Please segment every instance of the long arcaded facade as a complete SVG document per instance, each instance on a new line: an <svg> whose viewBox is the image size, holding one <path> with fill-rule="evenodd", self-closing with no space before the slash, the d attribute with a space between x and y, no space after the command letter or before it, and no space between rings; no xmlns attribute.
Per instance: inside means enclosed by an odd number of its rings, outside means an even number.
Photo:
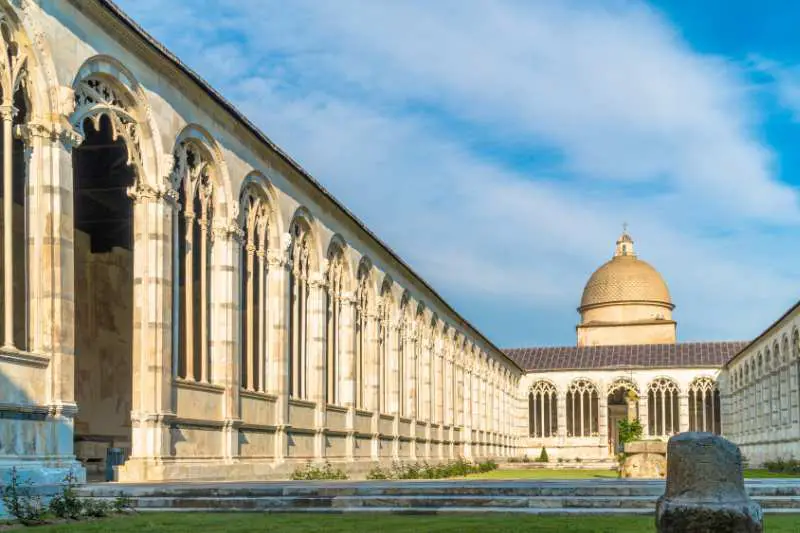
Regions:
<svg viewBox="0 0 800 533"><path fill-rule="evenodd" d="M3 298L0 361L0 468L18 465L47 479L59 479L67 468L102 465L108 446L124 449L128 459L118 472L121 480L258 478L283 475L305 460L328 460L356 470L377 461L497 457L514 454L523 412L517 392L522 370L454 311L434 291L306 173L190 71L148 37L110 3L102 0L2 0L0 58L3 190Z"/></svg>

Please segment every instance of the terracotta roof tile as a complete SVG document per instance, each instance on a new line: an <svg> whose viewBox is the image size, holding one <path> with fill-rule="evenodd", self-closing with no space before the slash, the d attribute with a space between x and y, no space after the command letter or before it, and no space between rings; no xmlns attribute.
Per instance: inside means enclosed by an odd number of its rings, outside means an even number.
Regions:
<svg viewBox="0 0 800 533"><path fill-rule="evenodd" d="M647 344L639 345L540 347L504 349L505 353L521 367L526 370L602 369L606 368L637 367L667 368L704 366L721 367L747 345L747 340L733 342L691 342L672 344Z"/></svg>

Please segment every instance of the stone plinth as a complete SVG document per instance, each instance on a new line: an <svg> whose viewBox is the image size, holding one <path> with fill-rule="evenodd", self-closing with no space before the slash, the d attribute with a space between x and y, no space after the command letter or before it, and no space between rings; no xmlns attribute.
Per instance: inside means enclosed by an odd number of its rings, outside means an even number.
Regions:
<svg viewBox="0 0 800 533"><path fill-rule="evenodd" d="M741 453L736 445L721 437L708 433L690 433L681 434L671 438L668 445L668 462L666 492L656 503L656 524L658 533L759 533L763 532L761 507L746 495L744 484Z"/></svg>
<svg viewBox="0 0 800 533"><path fill-rule="evenodd" d="M627 456L621 468L621 477L626 478L657 479L663 479L666 475L667 463L666 458L667 444L662 441L636 441L625 443L624 450Z"/></svg>

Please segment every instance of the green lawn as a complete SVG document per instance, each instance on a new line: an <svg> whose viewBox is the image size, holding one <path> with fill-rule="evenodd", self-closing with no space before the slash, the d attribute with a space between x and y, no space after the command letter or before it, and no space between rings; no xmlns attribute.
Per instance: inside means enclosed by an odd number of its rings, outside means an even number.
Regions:
<svg viewBox="0 0 800 533"><path fill-rule="evenodd" d="M348 514L342 515L237 513L233 514L175 513L143 514L93 521L40 527L30 530L39 533L111 532L115 533L152 532L176 533L180 532L195 533L199 531L206 533L299 532L321 532L328 533L365 531L370 532L506 532L535 531L541 533L642 533L655 532L654 519L650 516L538 516L505 514L461 515L404 515ZM798 516L778 516L766 516L765 529L771 533L797 533Z"/></svg>
<svg viewBox="0 0 800 533"><path fill-rule="evenodd" d="M479 474L472 474L466 477L470 479L505 480L527 479L536 480L585 479L608 478L617 478L617 471L607 470L551 469L501 469ZM796 475L779 474L770 472L765 469L746 469L744 478L775 478L800 477Z"/></svg>
<svg viewBox="0 0 800 533"><path fill-rule="evenodd" d="M483 473L467 475L467 479L491 479L498 480L529 479L536 480L559 479L571 479L618 478L617 471L607 470L600 470L558 469L501 469Z"/></svg>

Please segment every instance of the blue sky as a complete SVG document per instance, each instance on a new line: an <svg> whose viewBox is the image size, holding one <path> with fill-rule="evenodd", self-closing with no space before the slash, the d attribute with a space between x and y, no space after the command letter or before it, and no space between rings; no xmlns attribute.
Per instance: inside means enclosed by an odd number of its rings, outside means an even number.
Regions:
<svg viewBox="0 0 800 533"><path fill-rule="evenodd" d="M739 340L755 336L798 298L800 285L800 210L797 187L800 177L800 43L794 22L800 18L800 4L777 2L588 0L555 2L484 0L461 1L315 0L171 0L166 14L161 0L118 0L123 9L232 101L403 257L467 318L500 346L575 344L576 307L588 275L610 257L623 221L628 222L640 256L662 271L674 298L680 340Z"/></svg>

